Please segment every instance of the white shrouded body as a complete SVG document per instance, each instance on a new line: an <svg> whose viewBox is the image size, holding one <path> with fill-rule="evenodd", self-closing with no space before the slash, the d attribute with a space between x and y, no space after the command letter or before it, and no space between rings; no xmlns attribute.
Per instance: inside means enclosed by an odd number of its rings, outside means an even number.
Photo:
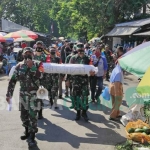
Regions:
<svg viewBox="0 0 150 150"><path fill-rule="evenodd" d="M44 72L47 73L57 73L64 74L79 75L90 75L89 72L91 71L95 72L95 75L98 71L98 68L93 66L94 65L90 65L76 64L63 64L47 63L43 63Z"/></svg>

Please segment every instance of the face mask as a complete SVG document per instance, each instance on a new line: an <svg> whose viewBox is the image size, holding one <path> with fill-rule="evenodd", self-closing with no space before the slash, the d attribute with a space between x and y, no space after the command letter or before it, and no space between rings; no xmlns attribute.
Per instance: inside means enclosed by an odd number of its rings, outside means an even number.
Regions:
<svg viewBox="0 0 150 150"><path fill-rule="evenodd" d="M51 52L51 55L55 55L55 52Z"/></svg>
<svg viewBox="0 0 150 150"><path fill-rule="evenodd" d="M99 52L95 52L96 57L100 57L101 55L101 53Z"/></svg>
<svg viewBox="0 0 150 150"><path fill-rule="evenodd" d="M27 60L28 59L32 60L32 55L31 55L27 54L29 55L24 55L24 59Z"/></svg>

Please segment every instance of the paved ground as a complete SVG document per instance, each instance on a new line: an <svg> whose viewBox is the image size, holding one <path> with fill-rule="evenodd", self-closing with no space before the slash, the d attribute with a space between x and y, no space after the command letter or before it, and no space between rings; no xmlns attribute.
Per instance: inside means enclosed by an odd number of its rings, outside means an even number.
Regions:
<svg viewBox="0 0 150 150"><path fill-rule="evenodd" d="M36 150L71 150L77 149L86 150L114 150L114 145L118 143L126 140L124 128L121 124L109 121L108 118L109 118L110 108L104 105L104 101L99 107L97 104L90 104L90 108L88 114L90 119L89 123L84 122L84 120L80 120L79 122L74 121L75 116L75 112L68 109L71 104L69 99L65 99L63 100L59 100L59 110L50 109L48 108L44 110L44 119L38 122L39 131L36 136L36 140L38 144L38 148ZM7 88L8 81L8 77L4 76L0 76L0 150L27 150L28 146L26 141L21 141L19 136L23 134L24 129L21 125L20 117L20 113L18 110L18 100L19 84L16 86L14 94L13 105L13 110L10 112L7 111L7 104L5 101L5 96ZM132 86L136 86L138 83L138 79L131 75L127 75L124 84L124 90ZM128 111L125 101L124 101L121 109L123 114ZM109 84L106 81L105 84Z"/></svg>

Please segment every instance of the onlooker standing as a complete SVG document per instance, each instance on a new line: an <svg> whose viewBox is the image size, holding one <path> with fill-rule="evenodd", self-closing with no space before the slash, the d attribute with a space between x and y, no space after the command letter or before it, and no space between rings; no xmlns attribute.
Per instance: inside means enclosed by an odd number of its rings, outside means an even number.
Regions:
<svg viewBox="0 0 150 150"><path fill-rule="evenodd" d="M117 64L118 62L118 60L124 53L123 47L119 46L117 49L117 59L115 63Z"/></svg>
<svg viewBox="0 0 150 150"><path fill-rule="evenodd" d="M62 63L65 63L66 58L65 49L67 47L69 47L69 41L67 40L65 40L65 42L61 49L61 57Z"/></svg>
<svg viewBox="0 0 150 150"><path fill-rule="evenodd" d="M101 56L101 47L97 47L96 50L95 55L92 56L93 65L96 67L98 67L98 72L95 76L91 77L90 82L91 92L91 96L92 102L95 102L95 98L97 101L102 91L103 87L103 77L104 79L107 71L107 61L105 57ZM98 82L98 88L97 93L96 90L96 86ZM96 94L94 93L96 92Z"/></svg>
<svg viewBox="0 0 150 150"><path fill-rule="evenodd" d="M85 45L85 55L90 56L92 55L92 52L88 43L86 44Z"/></svg>
<svg viewBox="0 0 150 150"><path fill-rule="evenodd" d="M109 74L110 66L113 60L112 53L110 50L109 45L106 45L105 47L105 51L103 52L107 60L108 70L107 68L106 79L108 82L110 77Z"/></svg>
<svg viewBox="0 0 150 150"><path fill-rule="evenodd" d="M26 46L27 48L27 46L26 42L22 42L21 47L23 50Z"/></svg>
<svg viewBox="0 0 150 150"><path fill-rule="evenodd" d="M110 79L110 86L109 84L111 98L112 100L112 110L110 116L110 120L118 121L116 120L120 117L121 117L119 109L122 102L123 94L123 73L120 66L118 65L113 69Z"/></svg>
<svg viewBox="0 0 150 150"><path fill-rule="evenodd" d="M61 59L62 63L66 63L65 62L67 56L66 53L66 51L70 49L70 47L69 40L65 40L64 46L62 47L61 52ZM59 81L59 98L62 98L62 82L64 77L61 75L60 74Z"/></svg>

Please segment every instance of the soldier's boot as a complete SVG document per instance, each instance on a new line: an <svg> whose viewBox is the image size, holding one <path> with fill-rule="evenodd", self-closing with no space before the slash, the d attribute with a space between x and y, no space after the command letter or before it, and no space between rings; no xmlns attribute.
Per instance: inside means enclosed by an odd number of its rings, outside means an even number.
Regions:
<svg viewBox="0 0 150 150"><path fill-rule="evenodd" d="M30 133L30 138L28 144L30 148L36 147L35 137L35 133Z"/></svg>
<svg viewBox="0 0 150 150"><path fill-rule="evenodd" d="M54 99L50 98L50 102L51 108L53 105L53 100Z"/></svg>
<svg viewBox="0 0 150 150"><path fill-rule="evenodd" d="M54 98L54 103L55 109L58 109L57 102L57 97Z"/></svg>
<svg viewBox="0 0 150 150"><path fill-rule="evenodd" d="M77 110L76 118L75 119L76 121L80 120L81 115L81 111L79 110Z"/></svg>
<svg viewBox="0 0 150 150"><path fill-rule="evenodd" d="M82 116L86 122L87 121L89 120L89 119L87 115L86 110L82 110Z"/></svg>
<svg viewBox="0 0 150 150"><path fill-rule="evenodd" d="M28 129L29 128L25 127L25 131L24 134L26 134L20 137L22 141L23 140L26 140L29 136L30 135L28 131Z"/></svg>
<svg viewBox="0 0 150 150"><path fill-rule="evenodd" d="M38 113L38 117L39 121L41 119L43 119L43 116L42 112L42 110L43 112L42 107Z"/></svg>

